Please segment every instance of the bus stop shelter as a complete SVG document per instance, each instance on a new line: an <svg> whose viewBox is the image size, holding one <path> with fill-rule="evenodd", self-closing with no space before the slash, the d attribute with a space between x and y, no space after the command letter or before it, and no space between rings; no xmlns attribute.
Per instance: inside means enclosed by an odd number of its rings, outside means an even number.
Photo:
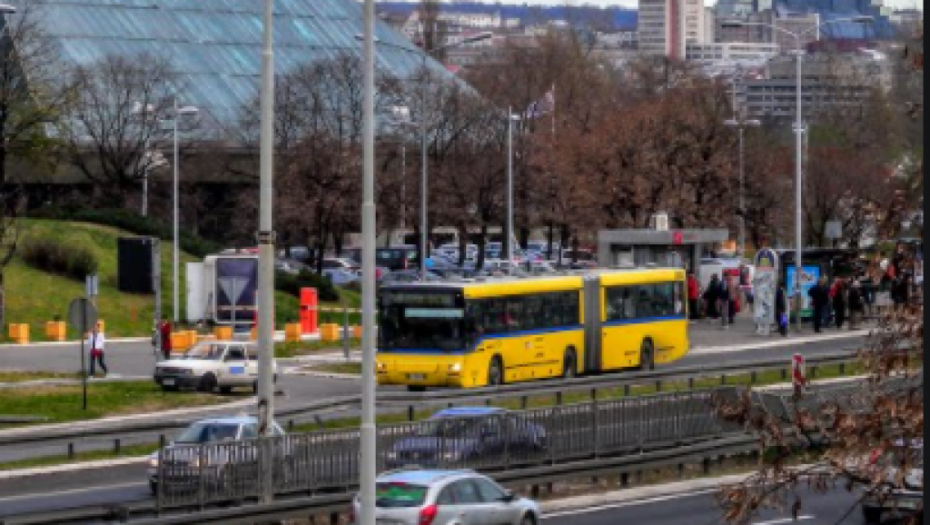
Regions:
<svg viewBox="0 0 930 525"><path fill-rule="evenodd" d="M718 246L728 240L729 234L728 229L672 229L666 230L644 229L618 229L598 231L597 241L598 251L597 255L598 265L602 267L617 267L644 266L648 264L664 267L682 267L690 269L699 269L701 257L711 256Z"/></svg>

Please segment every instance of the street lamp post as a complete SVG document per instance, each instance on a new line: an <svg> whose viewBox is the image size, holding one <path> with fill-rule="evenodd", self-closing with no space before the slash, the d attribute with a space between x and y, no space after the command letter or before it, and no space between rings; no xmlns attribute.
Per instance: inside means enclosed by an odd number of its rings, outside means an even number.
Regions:
<svg viewBox="0 0 930 525"><path fill-rule="evenodd" d="M179 320L179 128L178 123L182 115L196 115L200 110L193 106L178 107L177 95L173 99L173 113L172 117L174 142L173 147L173 267L173 321L176 325Z"/></svg>
<svg viewBox="0 0 930 525"><path fill-rule="evenodd" d="M382 41L375 37L374 42L379 45L409 53L420 53L421 63L421 69L423 76L420 86L420 112L419 125L421 148L420 221L419 270L421 279L425 280L426 272L426 261L428 249L428 219L427 215L428 175L426 102L427 90L427 61L431 55L440 51L489 39L494 35L489 32L482 32L459 41L439 46L429 50L418 50L410 49L401 45ZM356 35L355 38L360 41L364 39L363 35Z"/></svg>
<svg viewBox="0 0 930 525"><path fill-rule="evenodd" d="M801 288L803 239L802 234L802 106L802 63L803 55L801 47L801 37L812 32L819 32L820 28L828 24L845 22L868 23L874 20L869 16L857 16L826 21L802 32L796 32L785 29L776 25L762 22L746 22L739 20L729 20L722 23L723 27L761 26L769 28L791 36L795 42L796 70L796 86L795 137L795 240L796 246L795 259L794 305L795 311L796 329L800 332Z"/></svg>
<svg viewBox="0 0 930 525"><path fill-rule="evenodd" d="M263 36L261 68L260 135L260 174L259 227L257 238L259 253L258 297L258 409L259 437L266 438L272 435L274 412L273 359L274 345L274 249L275 235L273 229L272 213L274 112L274 76L273 31L274 0L265 0L263 14ZM273 456L269 440L263 440L266 446L261 450L260 500L266 504L273 499L272 469L271 464Z"/></svg>
<svg viewBox="0 0 930 525"><path fill-rule="evenodd" d="M744 131L748 128L761 126L761 121L754 119L749 119L736 118L723 122L728 127L733 127L738 130L739 184L738 196L739 226L738 253L741 258L745 255L745 227L746 223L745 214L745 195L744 191L745 183L745 164L744 141Z"/></svg>
<svg viewBox="0 0 930 525"><path fill-rule="evenodd" d="M374 0L364 0L363 65L363 124L362 243L362 372L363 378L360 435L361 443L359 472L360 476L360 525L375 525L376 434L375 411L376 384L375 373L375 296L376 292L375 265L376 210L374 200L374 154L375 128L374 81L375 71Z"/></svg>

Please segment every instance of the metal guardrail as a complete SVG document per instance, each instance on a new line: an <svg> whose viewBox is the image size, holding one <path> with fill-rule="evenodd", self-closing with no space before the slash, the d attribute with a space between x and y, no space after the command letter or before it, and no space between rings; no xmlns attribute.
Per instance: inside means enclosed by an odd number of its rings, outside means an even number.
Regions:
<svg viewBox="0 0 930 525"><path fill-rule="evenodd" d="M491 472L562 463L677 446L741 432L741 428L716 416L712 399L718 396L736 397L734 386L710 390L662 394L605 401L597 401L496 414L483 417L455 418L378 426L378 472L411 464L440 469L473 468ZM275 493L313 493L353 486L358 478L359 434L357 429L300 434L237 442L168 447L159 453L157 508L200 507L221 502L251 500L261 495L262 465L271 465Z"/></svg>
<svg viewBox="0 0 930 525"><path fill-rule="evenodd" d="M488 403L495 401L519 399L524 409L532 397L552 396L556 404L561 404L564 394L585 393L595 400L601 390L622 388L627 391L636 386L653 384L660 391L671 381L685 381L691 389L697 381L719 377L719 384L725 385L728 376L748 374L752 377L761 372L779 370L786 381L789 376L790 364L783 355L769 360L752 363L720 363L712 367L702 366L644 372L626 372L561 380L546 380L508 385L462 390L439 390L416 393L383 391L378 394L379 413L406 410L409 420L413 421L416 408ZM143 435L160 434L160 444L167 442L166 433L186 428L192 421L205 418L203 414L169 420L161 419L110 424L90 422L57 428L15 429L0 433L0 447L25 444L64 444L69 455L74 455L77 444L111 443L116 451L128 440ZM316 421L321 414L356 409L360 406L360 396L355 395L327 399L276 411L278 421L290 427L296 424ZM838 364L842 365L855 361L856 357L852 349L808 358L807 362L812 377L816 377L817 367Z"/></svg>

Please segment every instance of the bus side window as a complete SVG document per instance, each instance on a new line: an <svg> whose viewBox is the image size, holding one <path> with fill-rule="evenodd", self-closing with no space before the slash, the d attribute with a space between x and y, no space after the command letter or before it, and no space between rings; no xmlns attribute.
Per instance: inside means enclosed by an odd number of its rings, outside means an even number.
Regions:
<svg viewBox="0 0 930 525"><path fill-rule="evenodd" d="M485 321L484 325L488 333L501 333L507 331L504 322L505 313L504 308L505 304L503 299L497 298L487 299L485 306Z"/></svg>
<svg viewBox="0 0 930 525"><path fill-rule="evenodd" d="M529 295L524 298L524 329L535 329L545 327L543 315L544 311L543 306L543 297L540 295Z"/></svg>
<svg viewBox="0 0 930 525"><path fill-rule="evenodd" d="M513 296L506 299L506 314L505 318L508 330L511 331L518 331L523 330L525 325L524 306L524 298L521 296Z"/></svg>

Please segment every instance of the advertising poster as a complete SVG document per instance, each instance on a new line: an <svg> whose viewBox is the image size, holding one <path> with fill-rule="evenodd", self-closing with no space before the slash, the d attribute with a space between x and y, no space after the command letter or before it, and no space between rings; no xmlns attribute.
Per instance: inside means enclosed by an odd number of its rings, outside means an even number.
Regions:
<svg viewBox="0 0 930 525"><path fill-rule="evenodd" d="M754 301L754 320L757 325L764 326L775 324L775 300L778 282L778 254L770 249L762 249L757 252L754 262L755 268L752 282Z"/></svg>
<svg viewBox="0 0 930 525"><path fill-rule="evenodd" d="M801 305L801 317L811 317L811 312L810 298L807 293L816 283L820 276L820 270L819 266L802 266L802 275L800 281ZM791 266L786 269L787 280L786 285L786 291L790 301L794 301L795 281L795 267Z"/></svg>

